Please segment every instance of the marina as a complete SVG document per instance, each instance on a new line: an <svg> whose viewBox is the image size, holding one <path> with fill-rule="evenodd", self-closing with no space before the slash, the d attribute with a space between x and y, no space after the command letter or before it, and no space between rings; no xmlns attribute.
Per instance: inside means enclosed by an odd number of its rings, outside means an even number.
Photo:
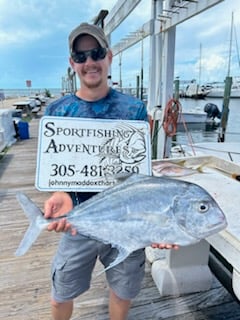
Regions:
<svg viewBox="0 0 240 320"><path fill-rule="evenodd" d="M195 131L193 127L190 131L188 136L187 130L177 132L176 139L173 143L185 144L189 144L191 142L195 143L204 142L204 143L209 142L218 142L218 137L219 127L208 125L210 126L205 126L201 128L196 128ZM229 106L229 111L227 127L226 138L227 142L240 142L240 112L239 114L240 99L230 99ZM208 103L212 103L216 105L221 112L222 110L223 99L219 98L207 98L203 100L184 99L180 99L182 106L183 110L187 111L196 108L199 110L204 110L204 106ZM192 138L189 140L189 134Z"/></svg>
<svg viewBox="0 0 240 320"><path fill-rule="evenodd" d="M39 118L31 120L29 126L31 139L21 140L14 144L1 160L0 167L1 183L0 181L1 221L0 280L0 320L43 320L50 319L49 297L50 289L49 273L51 260L59 239L59 234L46 232L42 234L38 241L26 256L19 258L14 257L14 253L26 229L28 223L15 197L17 190L25 193L42 208L44 200L49 196L49 193L36 191L34 184L36 164L36 156ZM129 316L129 320L155 320L159 319L178 320L182 319L191 320L236 320L240 319L240 312L239 303L221 284L214 275L210 290L174 296L161 296L151 276L151 264L147 261L146 268L146 274L141 292L134 301ZM91 290L76 300L75 309L72 319L77 320L81 319L86 320L108 320L107 308L108 290L105 276L93 277ZM98 264L94 273L95 276L102 267Z"/></svg>
<svg viewBox="0 0 240 320"><path fill-rule="evenodd" d="M134 299L129 315L128 320L156 320L160 319L177 320L240 320L240 311L239 304L240 294L239 235L238 202L239 181L228 174L233 171L238 173L239 167L238 159L230 164L215 158L195 158L193 165L205 165L207 173L186 177L187 181L198 182L218 199L225 211L229 221L228 229L210 239L201 241L197 246L181 248L177 251L146 248L147 259L145 276L140 294ZM21 191L25 193L42 208L45 200L49 197L49 193L37 191L34 186L35 178L39 122L46 106L37 107L36 114L25 97L22 97L12 104L15 111L21 111L27 119L26 125L30 135L17 137L15 142L6 144L4 138L3 121L1 127L0 136L3 142L0 164L1 239L0 262L0 319L19 320L41 320L50 319L50 271L51 263L60 235L55 233L43 232L32 249L23 257L15 257L14 253L27 227L28 223L16 198L16 192ZM147 103L150 110L154 106L164 106L172 94L174 50L170 50L174 45L174 28L180 21L187 6L189 10L189 18L198 12L194 6L196 1L182 1L183 5L167 11L168 19L159 13L161 6L157 7L157 2L153 1L156 6L153 11L152 20L145 24L141 30L113 47L113 54L117 55L145 37L151 36L150 49L153 53L149 86L147 96ZM216 143L219 137L219 126L214 123L207 123L203 107L208 103L214 103L222 110L222 99L208 98L204 95L201 100L180 98L183 113L176 126L176 132L166 139L172 147L186 145L192 145L197 142ZM104 275L96 276L103 267L98 262L93 275L91 290L76 299L72 320L86 319L108 320L108 286ZM228 124L225 136L227 142L239 142L239 134L240 116L238 99L230 99ZM163 129L162 114L158 119L158 130L159 142L152 141L152 145L158 149L152 158L163 161L166 144L162 134ZM167 60L162 60L163 67L161 71L156 67L160 52L154 49L161 46L156 34L160 32L160 25L165 38L161 53ZM125 4L125 10L119 6L118 17L123 20L125 13L131 11L137 2L120 1ZM106 32L110 35L114 28L114 10L106 19ZM216 0L199 2L199 12L220 2ZM206 166L207 162L212 162L228 175L213 172ZM154 79L160 79L163 83L159 97L159 82ZM191 116L192 121L185 119L187 115ZM206 157L211 156L211 149ZM198 119L193 117L199 114ZM155 20L156 24L151 23Z"/></svg>

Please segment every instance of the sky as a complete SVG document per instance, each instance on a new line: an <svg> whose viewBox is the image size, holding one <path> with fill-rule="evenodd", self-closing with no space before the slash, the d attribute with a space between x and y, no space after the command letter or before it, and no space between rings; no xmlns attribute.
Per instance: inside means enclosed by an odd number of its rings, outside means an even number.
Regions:
<svg viewBox="0 0 240 320"><path fill-rule="evenodd" d="M69 65L68 36L72 29L82 22L91 22L101 9L111 10L117 1L112 0L12 0L0 0L0 89L26 89L26 80L32 80L32 88L40 89L61 88L62 78L66 76ZM178 25L176 29L175 76L183 80L199 79L203 83L213 81L223 81L227 74L228 57L230 42L230 29L232 12L234 12L234 23L235 29L232 49L231 76L240 76L238 53L238 44L236 40L240 39L240 13L239 0L226 0L212 8L187 21ZM152 0L142 0L125 22L112 33L112 46L133 31L137 30L146 22L150 20L151 6ZM136 87L136 77L141 73L141 42L122 53L121 64L122 83L124 87ZM147 88L149 67L149 38L144 38L143 45L144 84ZM119 83L120 63L119 56L115 56L112 65L112 80ZM201 73L199 72L200 58L201 56Z"/></svg>

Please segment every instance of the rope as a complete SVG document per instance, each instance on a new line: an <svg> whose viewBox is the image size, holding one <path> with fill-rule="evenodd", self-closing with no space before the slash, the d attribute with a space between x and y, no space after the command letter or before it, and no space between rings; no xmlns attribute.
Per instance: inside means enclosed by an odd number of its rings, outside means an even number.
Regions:
<svg viewBox="0 0 240 320"><path fill-rule="evenodd" d="M162 126L165 132L166 136L171 137L176 136L178 119L180 119L183 125L190 145L194 156L195 155L196 155L195 149L194 149L192 136L187 127L187 125L182 113L182 108L181 103L177 100L173 98L168 101L168 102L166 107L164 111L164 115L162 124L159 129L158 124L160 122L153 120L156 118L154 117L153 116L152 131L152 155L155 160L154 155L156 158L156 145L155 147L158 132Z"/></svg>
<svg viewBox="0 0 240 320"><path fill-rule="evenodd" d="M175 135L177 130L177 124L179 113L181 110L181 105L179 101L174 99L170 99L168 102L166 107L165 108L163 122L163 128L165 132L168 137L171 137Z"/></svg>
<svg viewBox="0 0 240 320"><path fill-rule="evenodd" d="M182 113L181 114L181 119L186 133L190 147L191 147L194 157L196 154L193 144L194 143L192 137L192 136L187 127L187 126L186 122Z"/></svg>
<svg viewBox="0 0 240 320"><path fill-rule="evenodd" d="M193 155L196 155L196 153L193 146L193 142L192 137L188 130L185 119L184 118L182 113L182 109L181 105L179 101L174 99L170 99L167 104L166 108L165 109L163 123L163 128L165 132L167 137L172 137L176 135L177 129L177 124L179 116L180 114L180 120L181 118L186 133L192 149Z"/></svg>

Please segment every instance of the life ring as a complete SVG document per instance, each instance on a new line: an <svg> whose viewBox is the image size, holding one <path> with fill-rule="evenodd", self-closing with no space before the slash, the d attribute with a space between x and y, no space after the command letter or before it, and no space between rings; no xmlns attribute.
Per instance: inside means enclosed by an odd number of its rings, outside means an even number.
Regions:
<svg viewBox="0 0 240 320"><path fill-rule="evenodd" d="M170 99L167 104L164 111L163 124L163 128L165 132L168 137L171 137L175 135L177 130L177 123L179 114L181 110L181 105L179 101L175 99Z"/></svg>

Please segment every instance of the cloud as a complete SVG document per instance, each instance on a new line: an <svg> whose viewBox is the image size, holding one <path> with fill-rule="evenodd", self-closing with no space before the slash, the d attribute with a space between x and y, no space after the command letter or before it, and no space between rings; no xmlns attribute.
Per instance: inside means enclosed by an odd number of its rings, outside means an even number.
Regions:
<svg viewBox="0 0 240 320"><path fill-rule="evenodd" d="M89 1L92 6L80 6L79 0L72 0L68 2L61 0L58 1L54 0L43 0L39 1L33 0L15 0L11 1L1 0L0 5L0 9L1 13L0 18L0 46L6 45L19 44L26 45L34 41L38 41L54 34L61 35L62 32L68 34L71 29L85 17L89 21L89 16L92 12L92 8L96 8L95 2Z"/></svg>
<svg viewBox="0 0 240 320"><path fill-rule="evenodd" d="M44 87L61 87L61 79L65 74L69 65L68 58L68 34L76 25L84 21L91 22L101 9L111 10L118 0L50 0L0 0L0 48L1 52L0 67L0 88L22 87L26 79L32 79L33 86ZM177 26L175 57L175 76L179 75L181 79L187 79L198 78L200 53L198 47L202 44L202 80L212 79L219 80L226 75L228 53L229 49L231 14L233 10L237 35L240 31L239 0L224 1L203 13ZM151 0L142 0L138 6L112 34L112 45L139 28L150 19L151 9ZM133 87L136 82L136 76L140 74L141 68L141 44L139 43L123 53L121 66L123 85L127 86L131 83ZM144 77L145 85L148 86L149 58L149 39L144 39ZM112 72L113 80L119 81L119 57L115 56L113 61ZM232 57L232 71L235 75L239 72L237 53L235 48Z"/></svg>
<svg viewBox="0 0 240 320"><path fill-rule="evenodd" d="M34 30L29 31L29 29L23 27L23 28L16 30L11 31L13 32L0 31L0 48L3 47L3 50L5 46L18 45L25 45L28 43L30 44L33 40L36 41L42 38L48 34L49 33L45 30L40 31Z"/></svg>
<svg viewBox="0 0 240 320"><path fill-rule="evenodd" d="M4 47L14 45L24 45L31 44L32 41L36 41L44 37L52 31L47 24L46 17L45 19L46 11L44 8L44 1L39 2L39 5L36 6L36 2L32 1L9 1L1 0L0 5L1 14L0 19L0 47Z"/></svg>
<svg viewBox="0 0 240 320"><path fill-rule="evenodd" d="M199 75L200 44L202 47L202 62L201 60L202 70L201 75L202 81L222 81L226 75L228 61L230 42L230 32L232 12L234 11L234 22L236 31L239 36L240 14L237 0L227 0L229 1L224 1L210 9L187 21L177 27L176 47L175 72L182 79L198 79ZM232 57L231 61L232 67L232 75L234 76L240 73L239 66L237 68L237 54L235 38L234 36L232 48Z"/></svg>
<svg viewBox="0 0 240 320"><path fill-rule="evenodd" d="M204 67L205 79L209 79L210 81L214 81L215 79L211 76L213 73L217 74L221 74L224 65L226 68L226 60L222 57L218 55L214 54L211 55L207 58L203 59L202 64ZM227 71L227 68L226 69Z"/></svg>
<svg viewBox="0 0 240 320"><path fill-rule="evenodd" d="M67 41L69 32L78 24L84 21L89 21L93 18L94 14L98 14L101 8L106 7L110 9L113 5L115 1L107 0L96 1L62 0L43 0L39 1L33 0L0 0L0 48L1 52L0 69L1 74L0 81L0 88L16 87L22 87L27 77L32 80L34 86L46 86L61 87L61 78L65 73L68 66L68 50Z"/></svg>

